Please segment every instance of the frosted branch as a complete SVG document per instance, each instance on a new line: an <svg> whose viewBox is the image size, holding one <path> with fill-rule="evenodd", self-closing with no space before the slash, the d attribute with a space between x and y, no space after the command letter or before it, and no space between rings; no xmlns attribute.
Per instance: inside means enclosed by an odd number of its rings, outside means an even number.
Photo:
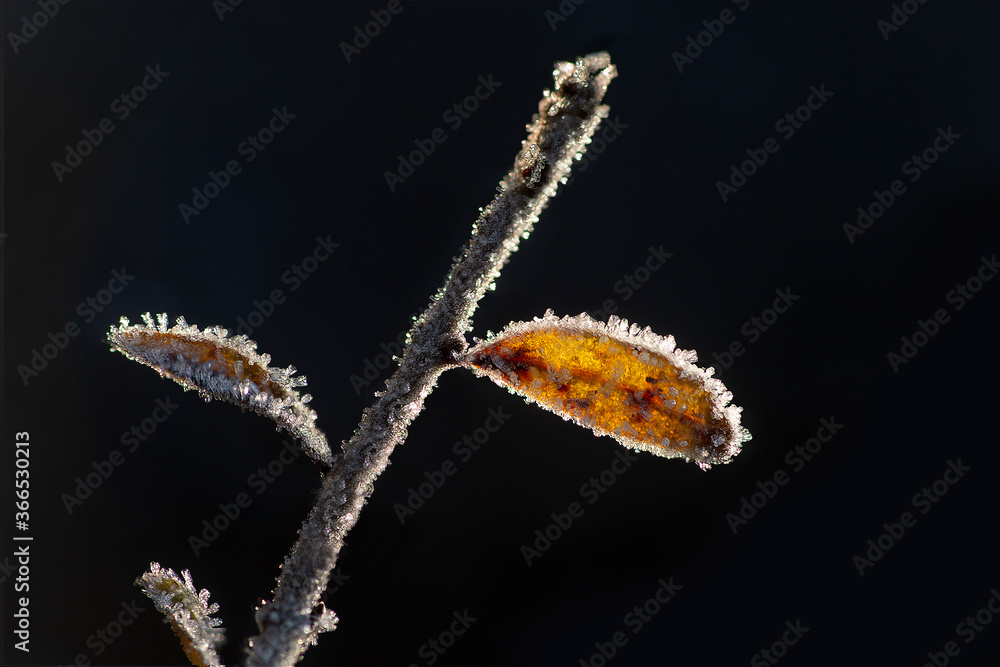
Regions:
<svg viewBox="0 0 1000 667"><path fill-rule="evenodd" d="M408 425L422 409L425 398L432 391L441 372L454 366L468 347L464 336L480 299L493 284L510 255L528 233L560 183L568 177L573 160L582 153L608 108L600 103L616 71L607 52L555 64L555 89L545 92L510 172L501 182L499 192L473 225L472 237L455 262L443 286L410 331L402 360L373 407L365 410L361 423L324 480L314 507L301 529L298 541L282 567L273 602L259 609L258 621L262 634L250 641L249 665L294 664L314 638L325 615L320 601L349 529L353 527L378 475L385 469L392 450L405 439Z"/></svg>

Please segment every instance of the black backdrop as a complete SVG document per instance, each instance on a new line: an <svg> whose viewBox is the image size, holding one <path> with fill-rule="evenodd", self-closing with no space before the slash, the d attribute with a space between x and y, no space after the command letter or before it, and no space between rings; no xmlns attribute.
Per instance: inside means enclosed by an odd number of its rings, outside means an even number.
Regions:
<svg viewBox="0 0 1000 667"><path fill-rule="evenodd" d="M193 395L109 351L103 335L120 316L162 311L201 325L256 323L252 336L279 366L294 363L309 379L319 423L335 444L349 436L387 374L381 354L426 304L512 160L555 61L606 48L621 72L606 96L615 128L549 208L476 313L475 335L554 309L560 315L599 310L610 299L620 314L697 350L732 390L754 438L732 464L710 470L644 455L597 497L581 486L610 469L620 448L461 371L444 375L349 537L328 602L343 622L306 655L305 664L767 664L765 648L789 664L923 664L955 641L954 665L998 664L1000 624L986 604L1000 583L996 539L995 318L1000 280L982 283L1000 246L994 226L998 170L996 4L902 2L896 31L879 29L895 12L892 3L538 3L415 3L386 15L386 3L244 3L220 14L220 3L69 3L47 19L36 2L5 2L4 489L13 483L15 432L31 433L30 654L14 650L13 495L5 490L5 663L182 663L177 642L132 582L152 560L193 572L196 585L211 589L230 635L224 659L239 662L257 598L267 595L319 481L308 461L276 465L283 438L263 419ZM391 192L384 174L437 128L448 138ZM243 492L253 501L196 557L189 541ZM232 159L241 169L199 214L186 220L179 209ZM861 577L856 560L906 511L916 520ZM397 507L450 458L456 470L403 524ZM522 552L574 501L584 510L529 566ZM70 173L52 167L105 118L115 127ZM718 185L771 138L779 148L724 200ZM861 235L844 232L897 178L906 190ZM295 116L251 162L239 144L268 124L276 110ZM481 77L499 84L457 127L442 114L475 92ZM66 499L116 451L121 464L69 513ZM486 425L491 409L511 415L472 457L453 447ZM340 245L296 288L289 272L315 251L318 237ZM817 435L824 419L843 426L808 462L785 457ZM914 182L903 164L951 132L946 150ZM940 308L944 320L903 365L889 361ZM392 19L348 61L341 46L374 17ZM441 655L428 645L465 612L476 619ZM682 588L645 621L633 614L671 580ZM797 298L775 321L767 310L786 289ZM147 78L134 109L112 103ZM264 488L252 474L270 464L283 470ZM732 523L745 500L762 505L745 524ZM794 134L775 123L806 104ZM130 452L123 432L156 428ZM35 351L53 356L37 374L27 373ZM116 295L106 290L116 271L132 276ZM650 248L672 256L647 274ZM943 478L934 503L913 497ZM787 483L753 498L781 470ZM157 399L178 406L158 424ZM722 355L735 341L745 348L731 363ZM79 334L45 349L68 326ZM950 291L981 288L965 303ZM958 625L981 610L979 628ZM679 70L675 51L696 55ZM135 600L143 612L119 614ZM263 304L278 289L283 302Z"/></svg>

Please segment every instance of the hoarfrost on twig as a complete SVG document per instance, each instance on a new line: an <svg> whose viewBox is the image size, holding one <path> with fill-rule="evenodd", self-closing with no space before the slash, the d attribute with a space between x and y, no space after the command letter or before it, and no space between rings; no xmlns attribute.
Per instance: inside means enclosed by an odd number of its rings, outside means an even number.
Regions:
<svg viewBox="0 0 1000 667"><path fill-rule="evenodd" d="M584 151L599 123L610 111L601 102L611 80L618 74L607 53L602 52L555 64L553 89L545 92L512 169L500 184L499 192L474 223L471 239L456 260L444 284L408 334L406 349L398 367L373 407L365 410L361 423L331 470L327 473L313 509L300 530L299 539L283 565L271 606L261 625L261 635L251 641L250 665L295 664L305 649L316 625L310 610L316 609L349 530L353 527L378 475L384 470L394 447L405 439L407 426L421 410L442 371L456 365L468 346L463 335L471 329L471 318L478 304L560 185L568 176L575 157Z"/></svg>

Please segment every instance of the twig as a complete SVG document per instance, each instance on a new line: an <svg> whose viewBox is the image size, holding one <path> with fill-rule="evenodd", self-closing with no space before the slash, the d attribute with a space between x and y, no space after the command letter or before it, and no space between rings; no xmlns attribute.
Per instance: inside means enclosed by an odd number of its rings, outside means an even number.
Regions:
<svg viewBox="0 0 1000 667"><path fill-rule="evenodd" d="M609 107L599 104L616 72L606 52L556 64L554 91L546 91L513 168L501 183L500 191L473 226L473 234L438 293L408 335L403 358L373 407L366 409L359 426L324 479L314 507L301 529L298 540L282 567L273 602L260 608L256 618L262 633L250 641L249 665L293 665L326 625L323 621L329 614L319 602L341 548L394 447L405 439L407 426L422 409L425 398L432 391L441 372L453 366L468 346L463 334L471 329L471 319L480 299L492 285L521 238L527 234L561 181L568 177L573 159L582 152Z"/></svg>

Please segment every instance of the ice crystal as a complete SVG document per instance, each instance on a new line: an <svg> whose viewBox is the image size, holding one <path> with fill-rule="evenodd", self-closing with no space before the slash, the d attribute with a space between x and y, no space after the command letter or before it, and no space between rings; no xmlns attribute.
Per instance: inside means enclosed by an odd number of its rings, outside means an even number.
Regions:
<svg viewBox="0 0 1000 667"><path fill-rule="evenodd" d="M335 630L339 620L335 612L327 608L324 603L320 602L310 615L309 628L302 639L303 649L316 644L320 634ZM260 600L255 610L255 619L260 630L264 631L268 625L280 623L282 616L265 600ZM250 640L250 648L254 649L254 641Z"/></svg>
<svg viewBox="0 0 1000 667"><path fill-rule="evenodd" d="M206 588L199 592L194 586L190 571L182 571L183 579L179 578L172 569L165 569L155 562L151 562L149 570L135 582L153 602L155 607L164 615L164 622L171 625L191 663L200 667L217 667L221 665L217 648L225 641L224 630L220 627L222 621L211 616L219 610L218 604L208 604L209 592Z"/></svg>
<svg viewBox="0 0 1000 667"><path fill-rule="evenodd" d="M663 337L612 315L606 325L585 315L557 318L549 310L542 318L510 324L501 333L471 347L463 361L478 374L487 377L534 402L601 435L609 435L625 446L668 457L682 457L706 469L713 464L725 463L738 454L744 441L751 439L748 431L740 426L741 408L729 405L732 395L719 380L712 377L715 369L695 366L696 352L677 349L672 336Z"/></svg>
<svg viewBox="0 0 1000 667"><path fill-rule="evenodd" d="M179 316L174 326L168 328L166 314L159 314L155 323L148 312L143 316L144 324L133 325L123 316L119 327L110 327L108 338L113 347L130 359L151 367L161 375L180 383L186 390L193 389L207 400L216 399L223 400L268 417L301 440L304 449L311 458L327 468L333 461L324 433L315 427L316 413L305 405L312 396L300 396L296 388L307 385L305 376L294 377L295 367L280 368L270 367L270 355L257 353L255 342L242 335L230 337L227 330L219 326L209 327L202 331Z"/></svg>

